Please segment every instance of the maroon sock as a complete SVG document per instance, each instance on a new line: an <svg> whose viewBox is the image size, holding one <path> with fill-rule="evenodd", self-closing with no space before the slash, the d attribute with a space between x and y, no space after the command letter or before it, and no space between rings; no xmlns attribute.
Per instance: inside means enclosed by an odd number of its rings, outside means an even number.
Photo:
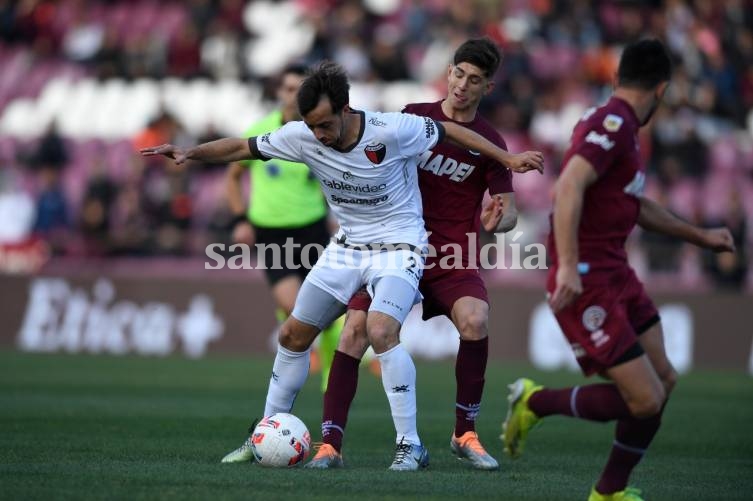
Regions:
<svg viewBox="0 0 753 501"><path fill-rule="evenodd" d="M631 417L619 420L616 427L615 440L607 463L596 486L596 490L602 494L608 494L624 490L627 485L629 476L633 469L640 461L660 426L662 413L644 419L639 419Z"/></svg>
<svg viewBox="0 0 753 501"><path fill-rule="evenodd" d="M488 356L488 337L480 340L467 341L461 339L455 366L456 386L456 411L455 436L459 437L469 431L475 431L475 420L480 410L480 406L485 380L485 372Z"/></svg>
<svg viewBox="0 0 753 501"><path fill-rule="evenodd" d="M358 380L360 360L350 356L340 351L335 352L329 376L327 389L324 395L322 427L323 442L331 445L340 452L350 406L355 396Z"/></svg>
<svg viewBox="0 0 753 501"><path fill-rule="evenodd" d="M529 408L539 417L551 415L565 415L593 421L608 421L626 418L631 416L629 409L616 386L610 383L604 383L577 387L558 389L543 389L534 393L528 401Z"/></svg>

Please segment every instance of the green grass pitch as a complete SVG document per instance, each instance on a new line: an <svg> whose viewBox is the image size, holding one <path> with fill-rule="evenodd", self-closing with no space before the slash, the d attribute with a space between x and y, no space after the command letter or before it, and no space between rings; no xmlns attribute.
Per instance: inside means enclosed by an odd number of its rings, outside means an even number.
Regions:
<svg viewBox="0 0 753 501"><path fill-rule="evenodd" d="M417 499L585 500L606 458L612 440L613 424L592 424L565 418L549 418L531 434L524 457L514 462L502 456L498 433L506 411L506 383L524 374L550 385L568 385L585 381L577 373L539 373L525 365L490 362L478 429L484 444L501 462L501 472L473 472L451 455L448 444L454 417L454 376L452 362L418 362L419 431L432 456L429 470L412 473L387 472L394 444L394 432L381 382L363 369L345 440L344 453L347 469L334 471L272 470L246 464L222 465L218 460L244 439L247 425L262 409L272 357L240 358L211 358L198 360L60 355L34 355L5 352L0 353L0 499L174 499L178 500L265 499ZM712 500L753 499L753 378L742 373L698 372L682 377L664 416L664 423L649 453L633 474L633 482L649 500ZM315 441L320 437L321 398L318 375L312 376L298 398L293 412L306 422Z"/></svg>

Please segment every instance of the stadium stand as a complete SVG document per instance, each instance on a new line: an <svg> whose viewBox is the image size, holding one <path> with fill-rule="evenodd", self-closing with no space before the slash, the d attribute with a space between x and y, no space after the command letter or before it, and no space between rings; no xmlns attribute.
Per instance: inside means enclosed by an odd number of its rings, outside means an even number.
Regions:
<svg viewBox="0 0 753 501"><path fill-rule="evenodd" d="M622 45L643 36L658 36L668 44L675 62L674 78L663 107L641 140L650 171L647 192L686 219L708 223L726 221L733 229L741 251L734 262L719 262L710 255L637 234L630 246L636 264L654 283L698 289L717 287L753 290L753 269L750 265L753 204L753 1L712 2L703 0L487 2L317 0L259 1L223 0L159 1L30 0L0 3L0 169L0 197L23 192L37 202L37 218L25 231L22 238L45 237L59 256L202 256L205 243L229 238L223 225L229 220L222 193L222 168L194 165L184 172L142 160L134 150L159 138L185 144L220 135L236 135L270 108L269 77L290 61L314 62L327 57L344 65L354 79L353 104L357 107L398 110L409 101L436 99L445 83L443 69L457 43L470 36L488 35L500 44L505 56L496 91L485 101L482 109L507 140L510 150L540 149L547 154L547 175L515 177L526 242L544 241L552 186L572 125L589 105L606 96ZM61 135L65 161L55 166L39 159L43 140L53 130ZM39 222L54 201L64 219L53 231ZM516 280L514 273L489 271L491 281Z"/></svg>

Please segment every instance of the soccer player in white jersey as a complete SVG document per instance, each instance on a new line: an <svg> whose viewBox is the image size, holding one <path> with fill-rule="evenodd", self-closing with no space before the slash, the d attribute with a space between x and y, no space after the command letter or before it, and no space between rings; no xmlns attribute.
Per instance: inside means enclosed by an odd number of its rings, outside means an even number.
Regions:
<svg viewBox="0 0 753 501"><path fill-rule="evenodd" d="M340 66L326 61L312 72L301 85L297 99L303 122L289 122L274 132L248 139L226 138L185 149L170 144L142 149L142 155L166 155L180 164L189 159L215 163L254 159L274 158L305 163L319 180L330 208L340 225L339 230L303 283L291 315L280 328L279 343L267 394L264 416L289 411L308 374L310 347L321 329L344 313L350 297L365 283L373 300L367 316L367 336L381 364L383 385L389 401L397 434L395 456L390 470L416 470L428 465L428 453L419 438L416 422L416 371L411 357L399 341L399 330L410 309L420 298L417 290L422 271L427 242L422 216L422 205L417 183L417 157L446 139L499 161L515 172L543 169L543 158L540 152L509 153L468 129L457 124L408 114L368 112L349 108L349 80ZM239 460L250 459L248 439L236 452Z"/></svg>

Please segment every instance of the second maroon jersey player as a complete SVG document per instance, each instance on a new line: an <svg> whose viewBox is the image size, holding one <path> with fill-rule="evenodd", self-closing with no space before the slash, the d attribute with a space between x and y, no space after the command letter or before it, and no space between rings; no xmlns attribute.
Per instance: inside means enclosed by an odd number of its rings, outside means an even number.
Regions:
<svg viewBox="0 0 753 501"><path fill-rule="evenodd" d="M419 185L422 197L425 225L430 234L430 242L436 249L438 256L427 260L427 265L439 261L443 255L452 254L451 248L442 253L441 248L448 244L459 244L462 249L463 269L469 266L469 233L476 242L476 254L474 262L478 263L479 247L478 243L479 221L484 194L487 189L491 195L513 192L512 176L509 170L499 163L477 153L447 142L422 154L419 163ZM458 122L506 150L506 144L500 135L487 120L477 114L474 120L466 123ZM442 101L431 103L408 104L402 112L443 120L452 121L444 113L441 106Z"/></svg>
<svg viewBox="0 0 753 501"><path fill-rule="evenodd" d="M637 136L640 124L632 108L624 100L613 96L603 107L589 109L574 129L569 149L565 153L562 165L567 166L569 159L578 154L590 162L599 179L585 191L584 198L584 207L578 232L579 258L582 270L592 273L627 266L627 257L624 246L625 241L637 222L640 208L639 197L642 193L645 179L645 167L641 161ZM557 255L552 233L549 242L551 258L556 269Z"/></svg>
<svg viewBox="0 0 753 501"><path fill-rule="evenodd" d="M460 297L474 297L488 303L487 291L478 270L480 248L479 239L480 216L484 194L488 190L493 195L513 192L512 175L507 168L491 159L453 144L448 143L437 146L423 155L419 162L419 186L422 197L425 224L435 255L428 257L420 289L424 297L424 319L444 314L450 319L453 305ZM457 122L505 149L507 145L499 134L481 115L477 114L471 122ZM407 105L402 112L438 119L450 120L442 110L442 101L430 103L417 103ZM446 270L441 266L443 257L456 253L458 245L461 250L461 260L444 260L453 266Z"/></svg>
<svg viewBox="0 0 753 501"><path fill-rule="evenodd" d="M579 363L586 374L600 372L639 353L637 342L639 336L659 321L658 311L628 264L624 243L638 221L646 168L640 158L637 135L641 124L632 107L621 98L613 96L604 106L589 109L573 131L571 144L563 159L564 173L572 156L579 155L590 163L597 175L597 180L585 190L583 197L583 208L578 229L578 268L585 291L571 307L557 313L557 318L573 349ZM555 291L558 266L557 253L553 233L549 234L549 251L553 265L549 270L547 289L550 294Z"/></svg>

